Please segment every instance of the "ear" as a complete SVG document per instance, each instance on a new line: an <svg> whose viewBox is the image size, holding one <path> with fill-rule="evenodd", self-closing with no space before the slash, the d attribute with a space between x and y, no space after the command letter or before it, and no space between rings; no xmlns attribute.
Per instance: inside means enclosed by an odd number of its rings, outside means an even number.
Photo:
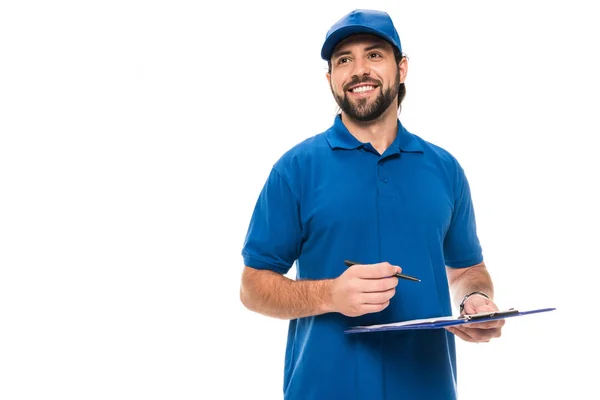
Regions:
<svg viewBox="0 0 600 400"><path fill-rule="evenodd" d="M400 83L404 83L405 80L407 75L408 69L408 61L406 57L402 57L398 65L398 67L400 71Z"/></svg>
<svg viewBox="0 0 600 400"><path fill-rule="evenodd" d="M326 78L330 86L331 84L331 75L328 71L328 73L326 73Z"/></svg>

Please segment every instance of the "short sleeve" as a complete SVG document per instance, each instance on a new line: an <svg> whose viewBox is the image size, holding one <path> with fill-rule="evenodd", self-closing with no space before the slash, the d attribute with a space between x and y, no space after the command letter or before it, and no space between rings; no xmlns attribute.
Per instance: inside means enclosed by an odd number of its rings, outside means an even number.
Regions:
<svg viewBox="0 0 600 400"><path fill-rule="evenodd" d="M483 260L482 250L477 233L475 216L469 184L462 168L457 163L457 169L455 183L455 203L451 223L444 239L444 252L445 262L447 266L457 268L469 267L481 263Z"/></svg>
<svg viewBox="0 0 600 400"><path fill-rule="evenodd" d="M258 269L269 269L283 274L287 273L299 255L301 246L302 232L299 203L288 183L276 170L272 169L271 173L262 189L254 209L249 226L242 251L242 255L246 266Z"/></svg>

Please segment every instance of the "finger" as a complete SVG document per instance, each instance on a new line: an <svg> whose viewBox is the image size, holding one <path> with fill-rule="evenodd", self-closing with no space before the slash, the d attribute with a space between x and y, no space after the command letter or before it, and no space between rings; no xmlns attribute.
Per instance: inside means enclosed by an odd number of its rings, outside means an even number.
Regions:
<svg viewBox="0 0 600 400"><path fill-rule="evenodd" d="M385 302L380 304L363 304L360 308L361 314L363 314L379 312L385 309L391 303L388 301Z"/></svg>
<svg viewBox="0 0 600 400"><path fill-rule="evenodd" d="M486 329L470 328L463 325L463 331L476 341L481 342L486 342L493 338L497 338L501 336L501 329L497 328L493 329Z"/></svg>
<svg viewBox="0 0 600 400"><path fill-rule="evenodd" d="M363 293L360 297L361 304L381 304L389 301L395 294L395 287L386 291L380 292Z"/></svg>
<svg viewBox="0 0 600 400"><path fill-rule="evenodd" d="M382 263L374 264L358 264L352 267L356 269L356 276L365 279L377 279L381 278L390 277L397 273L399 273L403 270L398 266L394 266L387 262Z"/></svg>
<svg viewBox="0 0 600 400"><path fill-rule="evenodd" d="M489 342L490 339L500 337L501 333L501 329L479 329L467 326L468 325L462 325L460 326L455 326L454 328L469 336L474 342Z"/></svg>
<svg viewBox="0 0 600 400"><path fill-rule="evenodd" d="M386 291L395 288L398 284L398 278L394 277L386 277L388 278L370 279L360 279L358 284L358 288L362 293L381 292Z"/></svg>
<svg viewBox="0 0 600 400"><path fill-rule="evenodd" d="M496 320L492 321L480 322L465 323L464 325L472 328L483 329L495 329L500 328L505 325L505 320L501 319L503 320Z"/></svg>
<svg viewBox="0 0 600 400"><path fill-rule="evenodd" d="M497 307L492 306L494 305L488 304L476 305L468 303L466 305L465 303L464 313L467 314L475 314L479 313L488 312L498 311Z"/></svg>
<svg viewBox="0 0 600 400"><path fill-rule="evenodd" d="M466 332L464 332L458 328L454 327L448 327L444 328L446 329L463 340L464 340L468 342L475 342L475 340L469 336Z"/></svg>
<svg viewBox="0 0 600 400"><path fill-rule="evenodd" d="M469 342L476 343L485 342L489 342L490 338L484 335L482 335L476 330L467 328L463 325L455 327L450 327L452 328L451 332L458 336L462 339Z"/></svg>

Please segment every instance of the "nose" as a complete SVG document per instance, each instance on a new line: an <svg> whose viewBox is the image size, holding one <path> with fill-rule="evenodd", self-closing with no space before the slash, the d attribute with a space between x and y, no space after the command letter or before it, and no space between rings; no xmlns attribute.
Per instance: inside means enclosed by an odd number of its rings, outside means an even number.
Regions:
<svg viewBox="0 0 600 400"><path fill-rule="evenodd" d="M353 74L360 78L361 77L366 75L367 77L370 73L370 67L367 60L362 58L359 58L354 61L354 65Z"/></svg>

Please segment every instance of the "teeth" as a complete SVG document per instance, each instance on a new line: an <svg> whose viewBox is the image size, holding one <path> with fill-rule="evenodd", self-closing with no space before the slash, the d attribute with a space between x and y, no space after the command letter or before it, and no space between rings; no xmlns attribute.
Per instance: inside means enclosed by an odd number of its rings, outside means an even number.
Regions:
<svg viewBox="0 0 600 400"><path fill-rule="evenodd" d="M351 90L354 93L359 93L369 91L374 89L374 86L361 86Z"/></svg>

